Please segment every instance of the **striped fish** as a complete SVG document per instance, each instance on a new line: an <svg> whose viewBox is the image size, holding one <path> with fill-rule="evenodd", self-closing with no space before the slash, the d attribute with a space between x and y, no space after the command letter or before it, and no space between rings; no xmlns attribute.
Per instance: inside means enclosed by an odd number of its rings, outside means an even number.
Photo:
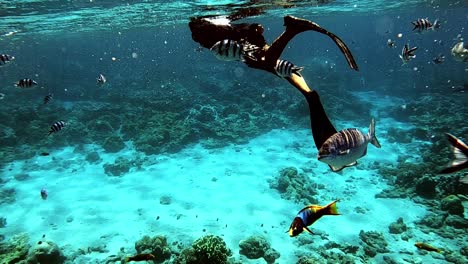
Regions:
<svg viewBox="0 0 468 264"><path fill-rule="evenodd" d="M7 54L0 54L0 66L7 65L5 64L9 63L15 59L16 58L12 56Z"/></svg>
<svg viewBox="0 0 468 264"><path fill-rule="evenodd" d="M274 68L276 72L277 75L284 78L289 77L291 77L293 73L301 77L303 76L299 72L303 70L303 67L298 67L296 66L292 63L286 60L277 60L276 66Z"/></svg>
<svg viewBox="0 0 468 264"><path fill-rule="evenodd" d="M418 19L412 22L413 26L414 26L413 31L417 29L419 33L420 32L421 32L429 30L434 30L440 28L440 23L438 19L435 20L434 24L433 24L426 18L422 19Z"/></svg>
<svg viewBox="0 0 468 264"><path fill-rule="evenodd" d="M448 139L454 156L454 159L450 162L449 166L441 171L439 172L442 173L451 173L462 170L468 168L468 146L462 141L456 137L448 133L446 133ZM465 178L461 180L463 183L467 183L468 185L468 179L466 175Z"/></svg>
<svg viewBox="0 0 468 264"><path fill-rule="evenodd" d="M343 168L356 165L358 159L366 155L367 151L367 146L369 142L378 148L381 147L375 135L375 120L372 118L368 134L364 134L357 129L353 128L342 130L334 134L327 139L319 149L318 160L328 164L332 171L336 172L342 170Z"/></svg>
<svg viewBox="0 0 468 264"><path fill-rule="evenodd" d="M27 88L31 87L38 84L37 83L37 82L33 80L28 78L26 78L19 80L15 85L16 87Z"/></svg>
<svg viewBox="0 0 468 264"><path fill-rule="evenodd" d="M63 121L57 121L59 122L55 122L50 128L48 136L49 135L51 135L51 134L59 131L63 129L66 123Z"/></svg>
<svg viewBox="0 0 468 264"><path fill-rule="evenodd" d="M51 94L46 95L43 100L44 105L45 104L48 104L53 98L53 94L49 93Z"/></svg>
<svg viewBox="0 0 468 264"><path fill-rule="evenodd" d="M451 50L451 53L456 61L463 62L468 62L468 46L465 45L464 42L459 42L455 44Z"/></svg>
<svg viewBox="0 0 468 264"><path fill-rule="evenodd" d="M210 49L218 59L226 61L245 61L246 56L247 57L252 60L256 61L256 57L252 54L260 48L256 46L246 43L247 44L240 43L234 40L224 39L224 40L216 42Z"/></svg>
<svg viewBox="0 0 468 264"><path fill-rule="evenodd" d="M107 81L105 76L103 74L99 74L98 78L97 79L97 83L102 85L103 84L107 82L105 81Z"/></svg>
<svg viewBox="0 0 468 264"><path fill-rule="evenodd" d="M419 48L417 47L409 48L409 44L405 44L400 55L399 56L403 62L403 64L405 64L410 61L410 59L414 58L417 56L413 53Z"/></svg>

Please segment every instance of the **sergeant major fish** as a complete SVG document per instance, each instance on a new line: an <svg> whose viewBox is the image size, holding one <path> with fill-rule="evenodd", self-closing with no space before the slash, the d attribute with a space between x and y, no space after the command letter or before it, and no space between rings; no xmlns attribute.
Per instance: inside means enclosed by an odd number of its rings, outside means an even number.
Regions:
<svg viewBox="0 0 468 264"><path fill-rule="evenodd" d="M291 237L295 237L304 231L304 230L310 233L313 233L308 227L320 218L325 215L339 215L336 205L338 201L337 199L329 204L324 206L314 205L310 205L305 207L299 211L297 215L294 219L289 228L288 232Z"/></svg>
<svg viewBox="0 0 468 264"><path fill-rule="evenodd" d="M450 143L452 152L453 152L454 158L446 168L440 171L440 173L446 174L455 172L468 168L468 146L462 141L456 137L448 133L446 133L449 143ZM461 181L465 183L463 179Z"/></svg>
<svg viewBox="0 0 468 264"><path fill-rule="evenodd" d="M28 78L25 78L20 80L14 85L17 87L25 88L29 88L35 85L37 85L37 82L33 80Z"/></svg>
<svg viewBox="0 0 468 264"><path fill-rule="evenodd" d="M319 149L318 160L328 164L332 171L336 172L342 170L343 168L356 165L358 159L366 155L367 151L367 146L369 142L378 148L382 147L381 146L376 137L375 132L375 120L372 118L369 128L368 134L364 134L355 128L344 129L334 134L327 139Z"/></svg>
<svg viewBox="0 0 468 264"><path fill-rule="evenodd" d="M102 85L102 84L106 83L107 80L106 79L104 75L103 74L99 74L98 78L97 79L97 83Z"/></svg>
<svg viewBox="0 0 468 264"><path fill-rule="evenodd" d="M51 94L46 95L43 100L43 104L47 104L51 101L52 101L53 98L53 94L49 93Z"/></svg>
<svg viewBox="0 0 468 264"><path fill-rule="evenodd" d="M50 128L48 136L49 135L51 135L51 134L59 131L64 128L64 127L66 123L63 121L57 121L59 122L55 122Z"/></svg>
<svg viewBox="0 0 468 264"><path fill-rule="evenodd" d="M6 65L7 64L11 62L15 59L15 57L7 54L0 54L0 66Z"/></svg>
<svg viewBox="0 0 468 264"><path fill-rule="evenodd" d="M291 75L294 74L295 74L301 77L303 76L299 72L303 70L303 67L299 67L286 60L277 60L276 66L274 68L277 75L284 78L293 76Z"/></svg>
<svg viewBox="0 0 468 264"><path fill-rule="evenodd" d="M259 49L257 46L249 44L248 43L244 44L238 42L234 40L224 39L224 40L216 42L210 49L218 59L226 61L245 61L245 57L248 57L253 60L256 60L252 53Z"/></svg>
<svg viewBox="0 0 468 264"><path fill-rule="evenodd" d="M465 45L464 42L459 42L455 44L451 50L451 53L455 60L461 62L468 62L468 46Z"/></svg>
<svg viewBox="0 0 468 264"><path fill-rule="evenodd" d="M398 56L403 60L403 64L406 64L411 59L416 57L417 56L413 53L418 49L418 47L414 47L410 49L408 44L405 44L402 50L401 55Z"/></svg>
<svg viewBox="0 0 468 264"><path fill-rule="evenodd" d="M422 19L418 19L412 22L413 26L414 26L413 31L417 29L419 33L427 30L434 30L440 28L440 23L438 19L435 20L433 25L428 19L429 18L420 18Z"/></svg>
<svg viewBox="0 0 468 264"><path fill-rule="evenodd" d="M439 55L433 58L433 63L436 64L442 64L445 60L445 56L443 54L439 54Z"/></svg>

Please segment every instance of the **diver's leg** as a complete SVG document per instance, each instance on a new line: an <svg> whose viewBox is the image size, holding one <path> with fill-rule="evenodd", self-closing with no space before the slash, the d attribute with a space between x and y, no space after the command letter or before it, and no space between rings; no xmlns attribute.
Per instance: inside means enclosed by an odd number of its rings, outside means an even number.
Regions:
<svg viewBox="0 0 468 264"><path fill-rule="evenodd" d="M311 126L313 138L317 149L319 149L328 138L337 132L327 115L320 100L318 93L314 90L310 89L303 78L293 73L292 77L286 78L289 82L299 90L305 97L308 103L310 115Z"/></svg>
<svg viewBox="0 0 468 264"><path fill-rule="evenodd" d="M309 106L312 133L316 147L319 150L325 141L337 132L335 128L329 119L325 111L321 102L318 94L315 90L305 95Z"/></svg>

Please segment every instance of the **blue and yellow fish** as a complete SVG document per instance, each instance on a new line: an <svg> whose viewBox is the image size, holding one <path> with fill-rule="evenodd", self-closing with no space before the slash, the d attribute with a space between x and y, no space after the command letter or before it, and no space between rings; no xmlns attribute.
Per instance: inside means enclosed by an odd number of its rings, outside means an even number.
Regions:
<svg viewBox="0 0 468 264"><path fill-rule="evenodd" d="M339 215L336 205L338 201L337 199L329 204L324 206L314 205L310 205L300 210L297 215L294 219L289 228L288 232L291 237L295 237L304 231L311 233L313 232L307 227L311 225L320 218L325 215Z"/></svg>

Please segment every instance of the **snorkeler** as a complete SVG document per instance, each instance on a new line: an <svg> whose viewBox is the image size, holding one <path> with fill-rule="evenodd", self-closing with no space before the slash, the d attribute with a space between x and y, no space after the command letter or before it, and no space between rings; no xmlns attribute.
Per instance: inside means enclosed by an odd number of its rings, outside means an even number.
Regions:
<svg viewBox="0 0 468 264"><path fill-rule="evenodd" d="M292 16L285 16L284 21L285 31L270 45L267 44L263 35L263 26L257 23L249 24L245 23L237 24L226 23L226 21L219 18L192 18L189 24L193 40L197 42L202 46L211 50L216 54L218 58L225 60L237 60L242 61L250 67L267 71L285 79L303 94L308 102L310 114L312 132L315 144L318 150L322 146L325 141L337 132L327 116L317 92L309 87L300 73L301 68L279 58L287 44L299 33L311 30L327 35L334 41L344 55L350 67L357 71L358 67L350 51L344 42L334 34L326 30L315 23L304 19L300 19Z"/></svg>

